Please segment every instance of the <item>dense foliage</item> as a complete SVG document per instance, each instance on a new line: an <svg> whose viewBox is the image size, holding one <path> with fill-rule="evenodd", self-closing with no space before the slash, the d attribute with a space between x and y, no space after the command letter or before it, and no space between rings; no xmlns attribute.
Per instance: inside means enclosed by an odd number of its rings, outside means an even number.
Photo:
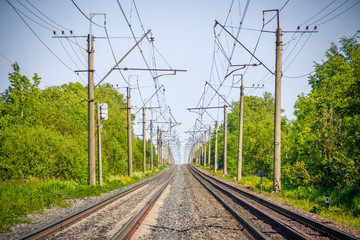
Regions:
<svg viewBox="0 0 360 240"><path fill-rule="evenodd" d="M316 64L315 69L315 74L310 77L309 83L313 90L307 95L300 95L295 105L295 112L296 120L294 123L294 142L292 151L293 155L288 162L290 164L297 162L302 162L303 172L308 172L309 180L312 184L332 187L336 186L340 188L349 187L356 187L360 186L360 70L360 46L355 39L342 39L340 48L333 44L330 49L326 52L326 59L320 64Z"/></svg>
<svg viewBox="0 0 360 240"><path fill-rule="evenodd" d="M0 179L25 179L31 176L42 178L57 178L66 180L71 179L81 182L87 182L88 170L88 155L87 151L88 145L88 122L87 103L80 100L87 99L87 88L78 83L72 83L47 88L43 90L39 89L40 78L35 74L31 81L25 76L21 76L19 67L16 62L13 66L14 72L9 74L11 86L1 94L0 117ZM126 99L108 84L98 87L95 92L96 102L108 102L109 114L109 120L103 121L102 138L103 177L127 173L127 145L126 122L126 111L120 109L126 107ZM140 170L142 159L142 145L137 143L141 140L133 136L134 171Z"/></svg>
<svg viewBox="0 0 360 240"><path fill-rule="evenodd" d="M295 105L295 113L296 119L291 122L283 116L281 124L282 134L282 181L291 186L318 186L344 189L357 188L360 184L360 46L355 39L345 39L340 40L341 48L333 44L326 54L326 59L321 63L315 64L315 73L309 77L309 83L312 89L308 95L299 95ZM269 93L265 93L262 97L244 96L243 158L243 176L255 174L260 170L264 170L266 176L272 178L273 161L274 121L274 99ZM237 165L239 120L238 113L233 111L228 114L228 171L236 174ZM219 168L223 168L223 125L219 130L218 140L219 154ZM239 102L234 102L235 109L239 113ZM212 147L212 161L214 158L214 147ZM212 146L214 146L214 137L212 137Z"/></svg>

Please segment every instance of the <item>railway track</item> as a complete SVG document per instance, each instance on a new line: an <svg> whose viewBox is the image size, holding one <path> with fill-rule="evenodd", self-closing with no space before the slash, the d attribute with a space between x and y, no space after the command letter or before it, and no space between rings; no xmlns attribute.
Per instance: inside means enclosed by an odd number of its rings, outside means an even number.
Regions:
<svg viewBox="0 0 360 240"><path fill-rule="evenodd" d="M247 230L255 239L339 239L349 239L353 240L358 238L326 225L270 202L248 192L242 190L201 172L192 165L187 165L188 169L199 182L227 208L230 212Z"/></svg>
<svg viewBox="0 0 360 240"><path fill-rule="evenodd" d="M90 237L109 238L109 234L112 232L117 232L125 224L127 227L122 230L135 231L137 223L132 224L133 220L138 223L150 209L152 205L160 195L167 185L176 172L178 167L171 167L156 176L114 196L108 198L83 210L77 212L55 222L29 233L16 239L85 239ZM115 211L122 212L110 218L114 221L111 223L104 221L104 215L115 213ZM99 232L103 232L108 230L107 234L103 233L102 237L98 237ZM97 231L96 233L92 232L85 234L84 231ZM141 218L131 216L134 213ZM115 229L109 224L116 225ZM104 226L95 226L99 224L104 224ZM149 199L144 203L144 199ZM94 230L94 225L97 229L99 230ZM129 215L131 220L127 221L129 217ZM104 214L100 213L105 210Z"/></svg>

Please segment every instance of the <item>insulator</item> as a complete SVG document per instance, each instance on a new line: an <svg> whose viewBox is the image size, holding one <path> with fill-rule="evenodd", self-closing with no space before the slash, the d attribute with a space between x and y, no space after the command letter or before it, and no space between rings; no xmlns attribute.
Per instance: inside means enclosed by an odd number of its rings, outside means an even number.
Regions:
<svg viewBox="0 0 360 240"><path fill-rule="evenodd" d="M56 31L53 31L53 34L56 35Z"/></svg>
<svg viewBox="0 0 360 240"><path fill-rule="evenodd" d="M317 26L316 27L315 25L314 30L317 30Z"/></svg>
<svg viewBox="0 0 360 240"><path fill-rule="evenodd" d="M309 26L306 26L306 30L308 30Z"/></svg>
<svg viewBox="0 0 360 240"><path fill-rule="evenodd" d="M64 35L64 31L62 31L62 35Z"/></svg>
<svg viewBox="0 0 360 240"><path fill-rule="evenodd" d="M297 30L300 30L300 26L299 27L298 25Z"/></svg>
<svg viewBox="0 0 360 240"><path fill-rule="evenodd" d="M71 36L73 33L73 31L71 29L70 32Z"/></svg>

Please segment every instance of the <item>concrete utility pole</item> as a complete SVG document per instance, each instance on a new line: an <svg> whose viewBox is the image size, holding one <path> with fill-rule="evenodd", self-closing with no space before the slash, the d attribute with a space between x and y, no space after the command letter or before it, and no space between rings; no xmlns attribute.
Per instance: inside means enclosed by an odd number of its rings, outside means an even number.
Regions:
<svg viewBox="0 0 360 240"><path fill-rule="evenodd" d="M209 125L209 139L208 154L208 166L210 169L210 160L211 156L210 158L211 154L211 128Z"/></svg>
<svg viewBox="0 0 360 240"><path fill-rule="evenodd" d="M243 126L243 106L244 90L243 79L243 75L241 75L241 81L240 96L240 100L239 119L239 133L238 154L237 173L237 180L240 181L242 176L242 144Z"/></svg>
<svg viewBox="0 0 360 240"><path fill-rule="evenodd" d="M278 19L278 27L276 33L276 67L275 78L276 76L275 83L275 112L274 135L274 168L273 187L275 193L281 191L281 73L281 57L282 37L281 39L282 32L279 26L279 13L277 13Z"/></svg>
<svg viewBox="0 0 360 240"><path fill-rule="evenodd" d="M150 170L153 170L153 120L150 120Z"/></svg>
<svg viewBox="0 0 360 240"><path fill-rule="evenodd" d="M128 147L128 176L131 177L132 177L132 131L131 112L131 95L130 93L131 89L129 86L127 89L127 123Z"/></svg>
<svg viewBox="0 0 360 240"><path fill-rule="evenodd" d="M160 129L160 163L162 167L164 165L163 160L163 141L162 136L162 132Z"/></svg>
<svg viewBox="0 0 360 240"><path fill-rule="evenodd" d="M160 131L158 126L157 128L157 167L161 166L160 165Z"/></svg>
<svg viewBox="0 0 360 240"><path fill-rule="evenodd" d="M223 175L226 176L227 176L227 107L228 106L224 105L224 166Z"/></svg>
<svg viewBox="0 0 360 240"><path fill-rule="evenodd" d="M100 104L98 101L97 106L97 121L98 139L98 177L99 185L102 185L103 178L102 177L102 158L101 141L101 130L102 124L101 126L100 111Z"/></svg>
<svg viewBox="0 0 360 240"><path fill-rule="evenodd" d="M204 157L203 165L206 169L207 164L206 163L207 159L205 158L207 158L206 153L206 132L204 132L204 141L203 139L204 143L204 153L203 151Z"/></svg>
<svg viewBox="0 0 360 240"><path fill-rule="evenodd" d="M170 163L171 163L171 157L170 144L168 140L168 144L167 153L168 153L167 158L167 162Z"/></svg>
<svg viewBox="0 0 360 240"><path fill-rule="evenodd" d="M143 173L146 173L146 109L144 106L143 111Z"/></svg>
<svg viewBox="0 0 360 240"><path fill-rule="evenodd" d="M94 100L95 98L94 93L95 89L94 84L94 54L93 43L94 39L92 34L89 34L88 37L88 131L88 156L89 164L88 162L89 168L89 185L96 185L96 169L95 164L96 160L95 153L95 121Z"/></svg>
<svg viewBox="0 0 360 240"><path fill-rule="evenodd" d="M216 120L215 125L215 148L214 152L215 150L214 163L214 170L215 174L217 172L218 162L218 123Z"/></svg>

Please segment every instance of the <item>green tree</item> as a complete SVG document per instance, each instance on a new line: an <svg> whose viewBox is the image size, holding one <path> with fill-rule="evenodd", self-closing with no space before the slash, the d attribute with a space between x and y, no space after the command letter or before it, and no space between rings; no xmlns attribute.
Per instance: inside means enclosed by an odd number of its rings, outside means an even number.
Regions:
<svg viewBox="0 0 360 240"><path fill-rule="evenodd" d="M317 63L315 66L315 74L310 77L309 82L312 89L308 95L300 95L295 105L295 115L297 118L294 123L294 127L293 136L295 140L293 147L293 158L292 163L299 161L303 162L306 169L310 174L313 183L326 186L331 186L348 187L360 185L360 169L359 165L360 157L360 110L359 112L360 94L359 89L360 79L359 69L360 67L360 46L355 39L350 39L344 38L340 41L341 47L339 48L334 43L326 53L326 58L321 64Z"/></svg>

